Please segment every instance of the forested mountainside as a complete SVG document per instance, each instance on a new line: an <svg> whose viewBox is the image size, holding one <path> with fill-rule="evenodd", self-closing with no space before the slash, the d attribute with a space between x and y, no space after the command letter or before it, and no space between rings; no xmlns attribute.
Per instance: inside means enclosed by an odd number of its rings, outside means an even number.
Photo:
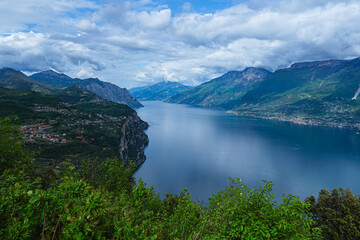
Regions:
<svg viewBox="0 0 360 240"><path fill-rule="evenodd" d="M255 81L251 81L251 85L242 86L238 89L231 85L235 82L242 82L244 74L250 70L246 69L242 72L230 72L217 79L212 80L201 85L178 94L170 98L170 102L191 104L228 110L237 114L256 117L289 121L304 124L344 127L356 130L360 130L360 125L357 120L360 115L360 106L358 97L360 81L360 58L349 60L332 60L297 63L292 65L288 68L278 70L273 73L264 71L262 75L258 74ZM214 84L218 86L212 88Z"/></svg>
<svg viewBox="0 0 360 240"><path fill-rule="evenodd" d="M169 102L196 105L206 107L223 108L221 107L229 102L240 99L246 92L254 88L270 74L270 72L264 69L260 68L248 68L242 71L232 71L225 74L219 77L204 83L194 88L191 88L187 90L175 95L168 99Z"/></svg>
<svg viewBox="0 0 360 240"><path fill-rule="evenodd" d="M21 125L22 132L28 149L38 152L35 157L40 162L44 164L51 162L59 162L64 161L67 157L80 159L85 157L98 158L117 157L126 161L133 160L138 167L145 160L144 149L148 142L147 136L144 132L148 125L138 117L135 111L126 105L113 102L101 99L87 90L75 85L64 89L53 95L45 95L41 93L27 90L17 90L0 88L0 117L13 116L18 116L17 123Z"/></svg>

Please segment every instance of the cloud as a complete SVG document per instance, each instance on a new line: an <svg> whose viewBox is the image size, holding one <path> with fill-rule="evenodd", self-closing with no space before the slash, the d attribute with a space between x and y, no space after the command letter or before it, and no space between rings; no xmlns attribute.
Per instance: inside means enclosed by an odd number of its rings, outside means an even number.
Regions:
<svg viewBox="0 0 360 240"><path fill-rule="evenodd" d="M105 69L105 68L100 59L94 58L90 50L82 45L69 41L52 40L48 35L40 33L28 32L30 33L22 33L12 34L7 37L0 38L0 54L3 55L7 54L7 58L0 58L0 65L12 67L26 71L31 71L42 70L52 68L58 71L66 71L70 67L87 65L94 71L99 71ZM2 49L6 49L5 53Z"/></svg>
<svg viewBox="0 0 360 240"><path fill-rule="evenodd" d="M90 21L86 19L83 19L81 20L77 22L76 22L75 26L80 30L85 32L89 32L94 31L98 28L97 27L96 23Z"/></svg>
<svg viewBox="0 0 360 240"><path fill-rule="evenodd" d="M170 23L171 15L171 10L169 9L162 9L164 10L157 11L153 11L149 12L143 11L140 13L136 13L134 18L138 20L141 25L146 28L154 28L161 29L165 27Z"/></svg>
<svg viewBox="0 0 360 240"><path fill-rule="evenodd" d="M259 66L274 70L280 67L285 67L294 62L335 58L352 58L360 55L360 29L357 23L360 18L360 5L359 1L343 0L321 0L317 1L303 0L276 0L272 1L252 0L210 13L199 13L191 11L191 2L186 2L183 6L183 12L175 15L169 6L157 4L156 0L130 1L111 1L98 2L87 0L74 1L66 0L37 0L31 1L3 0L4 4L0 5L0 30L3 34L0 38L0 65L12 67L22 70L44 70L50 68L75 76L96 76L124 87L132 86L165 80L182 82L186 84L198 84L231 70L240 70L249 66Z"/></svg>
<svg viewBox="0 0 360 240"><path fill-rule="evenodd" d="M0 33L10 33L29 30L29 26L38 26L40 29L47 26L57 25L59 19L68 18L72 16L81 15L79 11L83 9L94 10L98 9L99 6L93 1L80 0L76 1L68 0L55 0L51 1L47 0L33 0L29 1L17 0L1 0L0 9Z"/></svg>
<svg viewBox="0 0 360 240"><path fill-rule="evenodd" d="M191 10L192 7L190 2L185 2L182 7L183 11L187 12Z"/></svg>

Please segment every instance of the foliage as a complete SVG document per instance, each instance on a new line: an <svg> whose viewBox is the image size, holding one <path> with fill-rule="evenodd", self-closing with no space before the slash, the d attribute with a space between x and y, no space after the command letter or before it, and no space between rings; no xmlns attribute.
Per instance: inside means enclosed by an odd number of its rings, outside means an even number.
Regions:
<svg viewBox="0 0 360 240"><path fill-rule="evenodd" d="M309 217L308 210L309 205L301 201L296 197L291 195L284 197L281 202L277 204L274 200L274 196L271 192L272 188L272 184L268 182L264 181L265 185L257 189L250 189L239 179L235 180L231 179L232 185L221 191L212 198L210 200L207 210L208 220L207 218L208 226L207 230L211 238L218 239L305 239L316 238L317 235L311 233L311 229L313 222Z"/></svg>
<svg viewBox="0 0 360 240"><path fill-rule="evenodd" d="M60 166L39 169L34 167L31 161L32 155L23 150L18 128L11 124L11 119L2 119L0 127L2 143L10 142L0 151L13 153L3 155L3 162L10 164L2 165L0 188L0 239L313 239L317 237L316 229L312 229L313 222L308 211L309 204L302 202L296 197L290 195L283 198L282 202L276 203L271 192L272 185L266 181L263 187L251 190L239 180L233 180L233 184L211 198L206 208L191 200L191 195L185 190L178 195L167 195L164 200L160 200L160 194L155 192L153 187L149 187L140 179L136 184L132 175L135 168L126 166L116 158L99 161L92 159L83 159L80 163L68 161Z"/></svg>
<svg viewBox="0 0 360 240"><path fill-rule="evenodd" d="M350 189L345 190L341 188L337 189L333 189L330 193L328 190L324 189L320 191L317 201L313 195L305 200L311 204L311 212L313 213L313 217L317 225L322 231L324 239L334 240L343 239L360 239L360 199L352 193Z"/></svg>
<svg viewBox="0 0 360 240"><path fill-rule="evenodd" d="M17 119L13 117L7 117L5 118L0 118L0 174L4 172L7 169L21 168L25 165L31 163L32 155L27 152L23 149L23 143L21 134L18 126L10 123Z"/></svg>

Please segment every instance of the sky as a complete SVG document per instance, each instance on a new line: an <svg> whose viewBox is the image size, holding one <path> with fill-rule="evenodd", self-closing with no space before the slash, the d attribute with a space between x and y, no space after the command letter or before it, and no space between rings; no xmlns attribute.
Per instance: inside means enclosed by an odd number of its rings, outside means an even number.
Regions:
<svg viewBox="0 0 360 240"><path fill-rule="evenodd" d="M174 81L189 85L197 85L233 70L241 70L247 67L263 67L271 71L287 67L295 62L331 59L352 59L360 56L360 1L346 0L187 0L136 0L130 1L110 0L0 0L0 67L11 67L29 74L50 69L75 77L83 78L94 77L128 88L142 86L162 81Z"/></svg>

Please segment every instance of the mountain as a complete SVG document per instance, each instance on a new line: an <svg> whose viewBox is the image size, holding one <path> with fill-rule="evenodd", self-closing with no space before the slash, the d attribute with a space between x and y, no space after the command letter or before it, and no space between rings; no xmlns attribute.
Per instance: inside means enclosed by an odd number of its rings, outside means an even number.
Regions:
<svg viewBox="0 0 360 240"><path fill-rule="evenodd" d="M177 82L168 82L163 81L150 86L140 87L138 88L130 89L130 91L134 97L140 100L164 100L172 96L189 88L189 87Z"/></svg>
<svg viewBox="0 0 360 240"><path fill-rule="evenodd" d="M143 131L148 127L147 123L141 120L133 109L126 105L112 102L100 98L96 95L81 87L74 85L63 90L54 95L45 95L34 91L0 88L0 117L11 116L15 115L19 117L18 123L21 127L28 149L38 152L35 158L39 163L46 164L52 161L61 162L68 158L75 160L85 158L96 158L101 159L117 157L126 161L133 161L138 167L145 161L144 149L148 142L148 137Z"/></svg>
<svg viewBox="0 0 360 240"><path fill-rule="evenodd" d="M296 63L287 68L278 70L272 73L266 70L258 68L248 68L241 72L237 71L228 72L222 76L191 89L186 90L168 99L169 102L190 104L194 105L224 109L236 114L260 118L279 120L311 125L343 127L360 131L358 120L360 116L360 101L358 97L360 93L360 58L350 60L331 60Z"/></svg>
<svg viewBox="0 0 360 240"><path fill-rule="evenodd" d="M223 108L228 102L236 100L241 98L246 92L255 87L262 81L271 73L267 70L260 68L247 68L242 71L232 71L225 74L220 77L214 79L204 83L194 88L189 89L179 93L173 96L168 99L169 102L187 104L202 106L206 107Z"/></svg>
<svg viewBox="0 0 360 240"><path fill-rule="evenodd" d="M147 86L137 87L129 89L129 91L133 96L133 92L134 94L135 92L144 90L153 85L145 85Z"/></svg>
<svg viewBox="0 0 360 240"><path fill-rule="evenodd" d="M60 89L52 85L45 83L39 82L27 76L20 71L15 70L10 68L2 68L0 71L0 87L12 89L17 89L30 90L43 93L46 94L52 94L57 92L61 90Z"/></svg>
<svg viewBox="0 0 360 240"><path fill-rule="evenodd" d="M96 94L102 98L108 100L115 102L126 104L134 108L142 107L142 104L135 99L129 92L126 88L121 88L111 83L102 81L97 78L80 79L76 78L72 78L64 74L61 74L51 70L47 70L42 72L31 75L30 77L38 81L54 85L58 87L68 87L73 85L77 85L82 87Z"/></svg>
<svg viewBox="0 0 360 240"><path fill-rule="evenodd" d="M249 91L239 99L228 103L227 109L231 109L238 114L289 121L307 124L345 127L359 129L358 118L360 115L360 102L357 96L360 91L360 57L352 60L331 60L312 62L297 63L285 69L280 69L271 74L255 88Z"/></svg>

